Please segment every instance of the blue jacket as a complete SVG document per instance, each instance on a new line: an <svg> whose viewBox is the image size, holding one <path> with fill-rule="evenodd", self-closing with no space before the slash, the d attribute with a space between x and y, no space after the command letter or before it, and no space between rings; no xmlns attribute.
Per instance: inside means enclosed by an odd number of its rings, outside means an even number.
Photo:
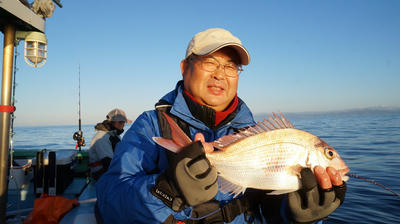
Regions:
<svg viewBox="0 0 400 224"><path fill-rule="evenodd" d="M160 174L147 174L151 171L158 167L163 172L168 165L165 149L156 144L151 138L155 136L161 136L156 110L154 110L144 112L140 115L125 134L121 142L117 145L114 156L108 170L99 180L96 185L99 210L105 223L162 223L169 215L173 214L176 219L187 219L191 217L192 207L186 208L180 212L175 212L164 204L163 202L151 194L151 188L155 185L155 181ZM197 132L203 133L207 142L211 142L225 135L233 133L234 129L243 128L255 124L252 114L249 109L243 101L239 99L238 112L231 122L214 131L192 116L182 94L182 82L178 82L176 88L162 98L164 100L172 104L171 113L179 117L190 124L190 131L192 140ZM232 196L218 192L215 199L224 204L232 200ZM245 223L243 215L239 215L232 223Z"/></svg>

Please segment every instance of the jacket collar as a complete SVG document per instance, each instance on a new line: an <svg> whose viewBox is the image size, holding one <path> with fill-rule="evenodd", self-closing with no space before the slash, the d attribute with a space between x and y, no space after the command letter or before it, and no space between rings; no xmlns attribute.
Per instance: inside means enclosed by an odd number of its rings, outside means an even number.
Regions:
<svg viewBox="0 0 400 224"><path fill-rule="evenodd" d="M162 100L169 102L172 106L170 112L176 116L180 118L191 125L203 130L209 129L209 127L193 115L190 110L183 95L183 82L181 79L177 84L174 90L165 95ZM255 124L252 113L244 102L239 98L238 99L239 102L237 107L235 116L226 123L231 123L233 127L238 128L244 128L249 126L249 124ZM220 124L217 128L221 128ZM225 122L222 126L226 124Z"/></svg>

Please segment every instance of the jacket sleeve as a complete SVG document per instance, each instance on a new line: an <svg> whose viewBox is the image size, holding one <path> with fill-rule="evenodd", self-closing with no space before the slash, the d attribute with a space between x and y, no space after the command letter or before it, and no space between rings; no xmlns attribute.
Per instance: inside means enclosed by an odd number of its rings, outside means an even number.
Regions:
<svg viewBox="0 0 400 224"><path fill-rule="evenodd" d="M181 214L175 213L160 200L151 194L151 188L154 184L159 174L148 174L157 167L163 170L167 167L167 160L163 149L157 145L152 139L153 136L159 136L159 129L155 112L152 111L141 114L131 127L125 134L121 142L117 145L113 159L108 170L99 180L96 185L98 205L101 215L105 223L161 223L171 214L184 218L187 217L185 211L180 212Z"/></svg>
<svg viewBox="0 0 400 224"><path fill-rule="evenodd" d="M113 151L110 140L109 139L110 135L109 134L105 134L94 143L94 148L91 150L95 149L96 152L99 160L100 160L107 157L112 158L113 158Z"/></svg>

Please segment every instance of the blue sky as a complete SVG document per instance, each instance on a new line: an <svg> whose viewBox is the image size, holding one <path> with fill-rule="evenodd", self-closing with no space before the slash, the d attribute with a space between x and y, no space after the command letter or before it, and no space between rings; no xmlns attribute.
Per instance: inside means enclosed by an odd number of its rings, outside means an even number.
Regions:
<svg viewBox="0 0 400 224"><path fill-rule="evenodd" d="M123 108L130 119L134 119L144 111L152 109L159 98L172 89L181 77L179 63L183 59L187 45L194 34L207 28L220 27L227 29L241 39L251 56L251 62L240 77L238 94L255 113L277 111L288 112L325 111L379 106L400 107L400 1L393 0L277 1L208 1L151 1L102 1L61 1L63 8L57 7L52 17L46 20L46 33L48 40L48 61L42 68L30 68L20 55L17 61L16 118L15 125L43 125L78 124L78 68L80 64L82 117L83 124L92 124L103 120L108 112L115 107ZM23 56L23 42L18 47L19 54Z"/></svg>

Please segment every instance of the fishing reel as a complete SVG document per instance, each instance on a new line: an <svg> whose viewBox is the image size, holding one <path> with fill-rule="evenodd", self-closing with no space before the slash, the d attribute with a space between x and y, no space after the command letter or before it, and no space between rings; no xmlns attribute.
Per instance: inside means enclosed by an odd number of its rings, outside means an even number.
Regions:
<svg viewBox="0 0 400 224"><path fill-rule="evenodd" d="M81 147L82 146L86 146L82 131L80 130L78 131L73 134L73 138L77 143L77 144L75 148Z"/></svg>

